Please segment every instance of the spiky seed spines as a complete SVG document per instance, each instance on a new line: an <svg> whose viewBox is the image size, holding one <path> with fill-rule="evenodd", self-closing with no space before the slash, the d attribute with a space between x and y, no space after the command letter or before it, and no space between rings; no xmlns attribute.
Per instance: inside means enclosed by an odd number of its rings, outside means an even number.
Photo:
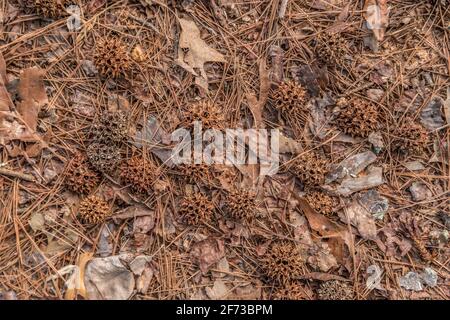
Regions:
<svg viewBox="0 0 450 320"><path fill-rule="evenodd" d="M338 198L330 195L322 191L312 190L306 194L305 198L309 205L317 212L322 214L326 216L330 216L334 214L339 204Z"/></svg>
<svg viewBox="0 0 450 320"><path fill-rule="evenodd" d="M183 112L183 123L186 127L191 128L194 126L194 122L197 121L201 122L203 129L224 129L225 123L225 117L223 111L219 109L217 105L211 101L207 100L202 100L192 104L189 109Z"/></svg>
<svg viewBox="0 0 450 320"><path fill-rule="evenodd" d="M305 290L301 284L296 281L291 281L293 282L289 282L281 287L276 289L273 295L273 299L276 300L304 300L306 297Z"/></svg>
<svg viewBox="0 0 450 320"><path fill-rule="evenodd" d="M283 82L273 91L272 96L272 100L275 108L279 111L286 116L288 116L294 113L306 112L306 104L309 96L306 89L292 80L288 80Z"/></svg>
<svg viewBox="0 0 450 320"><path fill-rule="evenodd" d="M422 125L415 122L413 118L407 117L402 120L401 124L394 129L393 134L392 145L392 149L403 154L415 155L419 155L423 154L426 148L429 141L429 136L428 132Z"/></svg>
<svg viewBox="0 0 450 320"><path fill-rule="evenodd" d="M108 144L111 143L121 143L127 140L128 134L128 117L126 113L121 111L115 112L102 111L99 115L94 121L91 128L91 134L95 142L100 142Z"/></svg>
<svg viewBox="0 0 450 320"><path fill-rule="evenodd" d="M109 206L104 200L97 196L91 195L85 199L81 202L79 207L78 214L82 222L90 224L96 224L104 222L110 215L111 217L111 211Z"/></svg>
<svg viewBox="0 0 450 320"><path fill-rule="evenodd" d="M313 152L308 152L295 159L290 166L290 168L293 173L305 186L310 187L315 187L319 186L323 184L325 180L325 176L328 172L328 163L326 159L325 159L316 152L312 151Z"/></svg>
<svg viewBox="0 0 450 320"><path fill-rule="evenodd" d="M317 293L319 300L354 300L354 291L352 287L346 282L341 281L337 280L326 281L321 283L318 289Z"/></svg>
<svg viewBox="0 0 450 320"><path fill-rule="evenodd" d="M22 2L23 10L28 13L32 13L34 12L44 17L49 18L55 19L60 17L66 15L65 6L71 1L67 0L23 0Z"/></svg>
<svg viewBox="0 0 450 320"><path fill-rule="evenodd" d="M139 156L134 156L126 161L122 166L120 175L123 182L126 184L130 185L131 190L137 193L150 195L153 191L154 183L158 180L159 176L159 168L153 163L151 161Z"/></svg>
<svg viewBox="0 0 450 320"><path fill-rule="evenodd" d="M93 58L95 64L100 74L105 77L110 77L117 78L127 73L131 68L131 59L129 54L127 45L121 39L114 37L110 37L106 38L101 38L96 42Z"/></svg>
<svg viewBox="0 0 450 320"><path fill-rule="evenodd" d="M99 184L100 180L100 175L92 169L90 164L86 157L80 153L77 153L69 163L67 166L65 173L65 184L68 189L77 193L82 194L88 194Z"/></svg>
<svg viewBox="0 0 450 320"><path fill-rule="evenodd" d="M263 263L264 271L268 278L269 278L283 284L293 281L301 276L302 272L302 267L304 263L301 253L297 246L294 242L286 241L278 241L271 244L271 245L267 250L265 257L263 259Z"/></svg>
<svg viewBox="0 0 450 320"><path fill-rule="evenodd" d="M367 138L370 134L378 129L379 125L379 114L377 106L373 103L359 98L356 98L349 100L345 98L340 98L337 102L338 111L334 122L341 131L353 137L360 137Z"/></svg>
<svg viewBox="0 0 450 320"><path fill-rule="evenodd" d="M254 217L257 209L256 202L256 195L254 192L242 189L238 190L234 190L229 193L226 198L226 202L225 206L226 210L234 219L241 220L250 219Z"/></svg>
<svg viewBox="0 0 450 320"><path fill-rule="evenodd" d="M189 225L199 225L203 223L209 223L213 217L214 211L214 204L210 201L208 197L199 192L194 193L186 196L182 199L180 204L179 215L183 222Z"/></svg>
<svg viewBox="0 0 450 320"><path fill-rule="evenodd" d="M347 42L341 34L337 33L331 34L321 34L316 38L316 42L315 51L317 56L319 60L330 65L334 64L339 66L345 64L345 57L348 46Z"/></svg>
<svg viewBox="0 0 450 320"><path fill-rule="evenodd" d="M100 172L107 174L111 174L117 167L120 163L122 159L120 151L116 145L109 145L102 143L93 143L88 146L87 150L87 154L89 161L94 168Z"/></svg>
<svg viewBox="0 0 450 320"><path fill-rule="evenodd" d="M182 176L186 178L189 183L200 183L209 184L213 181L213 176L211 166L206 164L202 163L200 164L181 164L178 168Z"/></svg>

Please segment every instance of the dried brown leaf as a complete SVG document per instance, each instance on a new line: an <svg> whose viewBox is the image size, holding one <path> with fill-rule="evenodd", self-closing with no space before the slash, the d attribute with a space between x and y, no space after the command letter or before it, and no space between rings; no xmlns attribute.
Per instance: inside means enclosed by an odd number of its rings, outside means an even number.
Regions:
<svg viewBox="0 0 450 320"><path fill-rule="evenodd" d="M21 74L18 87L18 91L21 102L17 105L17 109L23 120L32 131L35 132L37 127L38 115L41 107L48 103L48 99L43 82L43 76L44 72L40 68L32 67L24 70Z"/></svg>
<svg viewBox="0 0 450 320"><path fill-rule="evenodd" d="M352 238L353 236L345 229L333 223L331 220L317 212L303 199L294 194L293 195L299 200L299 207L305 215L312 230L316 231L321 236L329 239L327 243L338 262L345 265L346 259L346 247L351 253Z"/></svg>
<svg viewBox="0 0 450 320"><path fill-rule="evenodd" d="M369 211L367 211L365 207L359 203L358 199L354 199L350 205L343 211L346 213L340 214L341 219L346 223L349 222L357 228L360 234L364 239L368 239L375 240L377 235L377 231L375 221Z"/></svg>
<svg viewBox="0 0 450 320"><path fill-rule="evenodd" d="M190 251L190 254L194 262L198 264L200 269L204 275L206 274L210 268L212 266L223 258L225 255L224 243L223 240L212 238L208 238L193 244Z"/></svg>
<svg viewBox="0 0 450 320"><path fill-rule="evenodd" d="M389 15L388 0L366 0L364 7L364 16L367 22L368 28L372 30L374 36L377 41L382 41L385 35L385 31L389 24Z"/></svg>
<svg viewBox="0 0 450 320"><path fill-rule="evenodd" d="M249 93L246 95L248 103L249 108L253 116L254 120L253 128L260 129L265 127L263 120L262 112L268 98L270 86L269 73L266 68L266 64L264 60L260 60L259 65L259 73L260 83L259 98L256 97L255 93Z"/></svg>
<svg viewBox="0 0 450 320"><path fill-rule="evenodd" d="M291 68L291 72L293 79L294 79L307 89L309 94L313 97L318 97L321 91L327 87L329 82L327 67L325 66L321 68L315 63L309 65L302 65Z"/></svg>
<svg viewBox="0 0 450 320"><path fill-rule="evenodd" d="M200 31L194 21L182 18L179 19L179 21L182 30L179 41L179 46L178 57L175 62L183 68L197 77L196 82L198 84L206 91L208 91L208 81L206 72L204 68L205 63L210 62L226 62L224 56L216 50L208 46L208 45L200 36ZM200 75L195 71L196 69L200 71ZM185 53L183 50L189 50Z"/></svg>

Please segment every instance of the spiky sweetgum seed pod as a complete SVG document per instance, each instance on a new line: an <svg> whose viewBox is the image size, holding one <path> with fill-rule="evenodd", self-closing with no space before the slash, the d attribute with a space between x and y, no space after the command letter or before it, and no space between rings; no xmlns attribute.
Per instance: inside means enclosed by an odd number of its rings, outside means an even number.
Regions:
<svg viewBox="0 0 450 320"><path fill-rule="evenodd" d="M122 180L125 184L130 185L131 190L137 193L150 195L153 191L153 187L159 176L158 167L150 161L145 159L141 157L135 156L126 161L122 166L120 175Z"/></svg>
<svg viewBox="0 0 450 320"><path fill-rule="evenodd" d="M301 276L302 273L303 259L300 251L295 243L287 241L280 241L274 243L269 247L263 260L264 271L267 277L280 283L287 283L296 279Z"/></svg>
<svg viewBox="0 0 450 320"><path fill-rule="evenodd" d="M283 286L275 290L273 297L274 300L303 300L306 298L304 293L305 291L301 284L295 281L291 282L290 282Z"/></svg>
<svg viewBox="0 0 450 320"><path fill-rule="evenodd" d="M337 280L333 280L327 281L321 283L317 292L319 300L354 300L354 292L352 287L346 282L341 281Z"/></svg>
<svg viewBox="0 0 450 320"><path fill-rule="evenodd" d="M127 140L128 136L128 117L126 113L121 111L117 112L113 112L103 111L99 115L94 121L91 128L91 132L94 142L111 143L121 143Z"/></svg>
<svg viewBox="0 0 450 320"><path fill-rule="evenodd" d="M323 184L325 180L325 176L328 172L328 164L327 160L323 158L315 152L309 152L297 158L294 161L290 166L291 171L305 186L310 187L315 187L319 186Z"/></svg>
<svg viewBox="0 0 450 320"><path fill-rule="evenodd" d="M240 189L242 190L238 190L232 191L227 195L226 202L226 210L233 218L238 220L249 219L253 218L255 214L256 210L256 202L255 197L256 195L252 192Z"/></svg>
<svg viewBox="0 0 450 320"><path fill-rule="evenodd" d="M183 125L189 128L193 127L195 121L200 121L203 129L224 129L225 123L225 117L223 111L217 106L212 102L208 100L202 100L197 102L190 106L190 109L183 112Z"/></svg>
<svg viewBox="0 0 450 320"><path fill-rule="evenodd" d="M109 145L101 143L93 143L87 147L87 154L89 161L94 168L100 172L108 174L112 173L117 167L120 163L122 159L120 151L117 146L113 144Z"/></svg>
<svg viewBox="0 0 450 320"><path fill-rule="evenodd" d="M88 194L97 186L100 181L100 175L92 169L90 163L84 155L78 153L74 157L69 163L65 172L65 184L69 190L82 194Z"/></svg>
<svg viewBox="0 0 450 320"><path fill-rule="evenodd" d="M124 42L117 38L113 37L107 38L102 38L98 40L95 46L95 51L93 57L94 62L99 72L102 76L109 77L117 78L121 76L126 74L131 68L131 59L128 52L128 47Z"/></svg>
<svg viewBox="0 0 450 320"><path fill-rule="evenodd" d="M403 120L401 125L396 128L393 133L392 146L394 150L404 154L417 155L423 154L426 148L429 141L429 135L426 129L421 125L415 122L413 118L408 117Z"/></svg>
<svg viewBox="0 0 450 320"><path fill-rule="evenodd" d="M328 64L334 64L341 65L345 64L345 60L346 50L348 48L348 44L342 35L338 34L320 34L316 39L316 44L315 49L318 59Z"/></svg>
<svg viewBox="0 0 450 320"><path fill-rule="evenodd" d="M191 225L199 225L203 223L207 223L211 221L214 211L214 206L212 202L208 198L208 197L198 192L184 197L180 204L179 214L184 223Z"/></svg>
<svg viewBox="0 0 450 320"><path fill-rule="evenodd" d="M102 199L97 196L93 195L88 197L81 202L79 207L78 214L82 222L90 224L96 224L104 222L111 214L111 211L108 204Z"/></svg>
<svg viewBox="0 0 450 320"><path fill-rule="evenodd" d="M358 98L353 99L349 101L342 97L337 103L339 110L337 115L334 121L337 127L343 132L353 137L360 137L367 138L370 134L378 129L379 123L379 114L376 105L368 101Z"/></svg>
<svg viewBox="0 0 450 320"><path fill-rule="evenodd" d="M183 164L179 166L179 170L182 176L186 178L190 183L207 183L207 184L211 182L213 178L211 170L211 166L203 163L201 164Z"/></svg>
<svg viewBox="0 0 450 320"><path fill-rule="evenodd" d="M293 81L288 81L281 83L277 88L273 90L272 95L272 100L275 108L284 114L288 115L293 112L306 111L306 104L309 96L305 88Z"/></svg>
<svg viewBox="0 0 450 320"><path fill-rule="evenodd" d="M54 19L58 18L67 14L65 8L65 6L71 1L67 0L22 0L22 6L24 11L28 13L32 13L34 12L44 17Z"/></svg>
<svg viewBox="0 0 450 320"><path fill-rule="evenodd" d="M310 191L306 194L305 199L313 209L317 212L322 214L326 216L331 216L335 212L337 207L339 204L338 198L330 195L324 192L313 190L315 191Z"/></svg>

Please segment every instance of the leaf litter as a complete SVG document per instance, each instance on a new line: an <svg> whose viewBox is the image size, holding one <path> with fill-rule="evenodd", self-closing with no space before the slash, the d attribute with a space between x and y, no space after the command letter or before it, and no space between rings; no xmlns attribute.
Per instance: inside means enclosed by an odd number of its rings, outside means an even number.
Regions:
<svg viewBox="0 0 450 320"><path fill-rule="evenodd" d="M270 299L275 298L318 299L324 287L345 283L355 299L448 299L445 281L448 277L448 163L450 104L448 44L448 26L444 25L445 8L439 2L425 1L409 6L402 2L376 1L315 1L308 4L297 1L125 1L122 6L110 1L90 0L69 8L72 17L43 17L38 8L22 8L17 1L6 1L0 40L0 264L0 299ZM281 168L275 175L259 176L270 168L258 165L210 166L193 179L171 160L171 133L183 123L186 113L201 100L209 100L224 118L226 128L280 129L279 155ZM288 266L298 275L287 283L271 278L265 267L275 243L280 248L295 248L295 265ZM211 219L193 227L179 222L180 202L185 196L199 193L211 208ZM377 110L376 128L364 135L349 119L343 128L337 113L344 106L359 107L353 100ZM313 152L328 165L321 184L311 186L290 166L296 159ZM117 77L99 73L96 49L107 34L125 52L112 67L125 72ZM292 81L307 95L303 106L293 99L289 115L277 109L276 91L286 81ZM244 189L255 195L245 220L235 219L227 209L228 196ZM87 154L92 144L103 145L111 172L98 172ZM92 211L101 209L106 220L90 225L80 219L80 206L93 194ZM88 194L76 194L67 189L68 173L74 171L87 187ZM138 159L130 180L145 184L145 194L137 193L123 174L130 159ZM123 122L106 124L99 130L96 119L105 114L119 114ZM405 123L423 131L398 132ZM73 158L80 159L78 168L68 168Z"/></svg>

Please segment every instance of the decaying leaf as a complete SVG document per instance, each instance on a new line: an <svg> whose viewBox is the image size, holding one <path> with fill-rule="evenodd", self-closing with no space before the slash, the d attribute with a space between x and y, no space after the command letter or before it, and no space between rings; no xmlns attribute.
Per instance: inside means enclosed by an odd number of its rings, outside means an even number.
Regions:
<svg viewBox="0 0 450 320"><path fill-rule="evenodd" d="M84 277L86 265L92 258L93 254L88 252L86 253L82 253L78 259L77 264L75 270L66 282L66 286L67 288L65 294L65 300L73 300L80 296L86 299L88 298L84 282Z"/></svg>
<svg viewBox="0 0 450 320"><path fill-rule="evenodd" d="M155 223L155 216L153 215L147 215L145 216L138 217L134 220L133 227L133 233L147 234L149 232L154 229Z"/></svg>
<svg viewBox="0 0 450 320"><path fill-rule="evenodd" d="M299 200L299 207L305 215L312 230L313 230L323 237L328 239L328 244L334 256L340 264L345 264L345 261L348 256L347 251L351 252L352 242L352 235L345 229L335 224L329 219L323 215L314 211L307 202L307 201L293 194Z"/></svg>
<svg viewBox="0 0 450 320"><path fill-rule="evenodd" d="M127 300L132 295L135 285L135 280L132 272L122 263L121 258L123 256L112 256L105 258L96 258L91 260L88 264L85 272L84 281L87 291L87 295L90 300Z"/></svg>
<svg viewBox="0 0 450 320"><path fill-rule="evenodd" d="M35 67L24 69L21 75L18 87L18 91L21 101L17 106L18 111L22 116L23 119L31 130L36 131L38 115L41 108L48 103L48 99L43 81L44 72L42 69Z"/></svg>
<svg viewBox="0 0 450 320"><path fill-rule="evenodd" d="M175 166L175 165L171 158L172 154L171 141L171 135L164 131L155 117L149 117L142 130L137 132L135 136L134 146L141 147L145 144L150 147L151 152L161 160L166 166L171 167Z"/></svg>
<svg viewBox="0 0 450 320"><path fill-rule="evenodd" d="M432 192L427 185L421 182L415 181L414 181L408 189L411 194L412 198L413 201L418 202L430 199L434 196Z"/></svg>
<svg viewBox="0 0 450 320"><path fill-rule="evenodd" d="M392 257L399 257L397 256L403 257L411 250L412 246L411 242L407 238L400 239L394 229L392 225L388 225L379 230L379 238L375 241L378 246L387 256ZM383 242L380 238L381 234L385 239Z"/></svg>
<svg viewBox="0 0 450 320"><path fill-rule="evenodd" d="M153 267L151 263L152 257L142 255L137 257L129 263L129 267L134 274L134 275L138 277L136 281L136 288L138 292L142 293L146 293L149 287L151 281L153 277L154 273Z"/></svg>
<svg viewBox="0 0 450 320"><path fill-rule="evenodd" d="M358 200L359 203L372 215L374 219L383 220L385 214L389 208L389 200L379 194L376 190L372 189L362 195Z"/></svg>
<svg viewBox="0 0 450 320"><path fill-rule="evenodd" d="M206 274L210 268L212 266L223 258L225 254L224 245L224 241L220 239L210 238L206 239L193 244L190 251L190 254L194 262L198 264L203 274Z"/></svg>
<svg viewBox="0 0 450 320"><path fill-rule="evenodd" d="M187 71L196 76L196 83L206 91L208 91L208 80L206 72L204 68L205 63L210 62L226 62L224 56L216 50L208 46L208 45L202 38L201 40L200 31L194 21L182 18L180 18L179 21L182 30L179 41L178 57L176 63ZM187 49L187 52L182 51Z"/></svg>
<svg viewBox="0 0 450 320"><path fill-rule="evenodd" d="M435 130L444 126L446 121L445 122L443 111L445 102L440 96L434 96L431 100L422 110L420 114L420 121L423 126L427 129L431 131L431 130Z"/></svg>
<svg viewBox="0 0 450 320"><path fill-rule="evenodd" d="M292 77L303 86L307 89L309 94L313 97L318 97L321 91L326 88L329 82L327 67L325 66L321 68L316 64L318 63L314 63L310 65L303 65L292 67L291 70Z"/></svg>
<svg viewBox="0 0 450 320"><path fill-rule="evenodd" d="M226 296L230 293L230 289L227 286L223 281L218 279L214 281L214 285L212 287L208 287L205 289L208 296L211 300L218 300L226 298Z"/></svg>
<svg viewBox="0 0 450 320"><path fill-rule="evenodd" d="M346 223L349 222L357 228L360 234L363 238L372 240L376 239L377 231L375 221L370 213L357 199L353 199L352 203L343 211L345 212L340 212L339 216L340 216L342 221Z"/></svg>
<svg viewBox="0 0 450 320"><path fill-rule="evenodd" d="M372 30L374 36L377 41L382 41L384 38L386 29L389 25L389 9L387 0L366 0L364 7L364 16L366 20L367 26L368 29Z"/></svg>
<svg viewBox="0 0 450 320"><path fill-rule="evenodd" d="M370 290L376 289L381 290L386 290L381 286L381 282L383 273L383 269L379 267L380 266L373 264L375 265L371 265L368 267L366 272L370 275L367 279L366 282L366 288Z"/></svg>
<svg viewBox="0 0 450 320"><path fill-rule="evenodd" d="M41 232L47 236L47 245L42 251L48 255L52 255L72 248L77 241L79 236L69 225L71 219L70 214L65 214L63 218L64 222L63 227L59 230L55 230L55 222L58 216L61 212L60 209L50 208L44 213L37 212L32 215L29 221L30 226L34 232Z"/></svg>
<svg viewBox="0 0 450 320"><path fill-rule="evenodd" d="M269 50L269 56L271 57L272 65L271 71L270 74L271 82L276 83L281 83L283 80L283 65L284 59L283 54L283 50L280 46L274 45L272 45Z"/></svg>
<svg viewBox="0 0 450 320"><path fill-rule="evenodd" d="M36 231L41 231L45 230L45 219L42 213L37 212L32 215L30 219L29 224L33 231L38 232Z"/></svg>
<svg viewBox="0 0 450 320"><path fill-rule="evenodd" d="M244 283L239 286L235 289L235 293L232 298L234 299L253 300L257 300L261 299L263 285L262 284L258 284L256 285Z"/></svg>
<svg viewBox="0 0 450 320"><path fill-rule="evenodd" d="M147 60L147 56L144 51L142 47L139 44L135 46L132 51L131 54L132 59L136 61L137 62L143 62Z"/></svg>
<svg viewBox="0 0 450 320"><path fill-rule="evenodd" d="M48 103L48 99L42 78L44 73L41 69L34 67L23 70L18 85L18 93L21 100L17 105L17 112L3 110L0 114L0 143L3 144L10 141L17 140L25 142L33 142L34 144L30 145L24 150L16 151L15 155L10 152L10 156L16 156L26 153L30 157L36 157L40 152L45 143L36 133L39 112L42 106ZM10 100L9 96L1 96L2 92L2 87L0 84L0 100L5 101L6 97ZM1 67L2 57L0 60L0 69Z"/></svg>
<svg viewBox="0 0 450 320"><path fill-rule="evenodd" d="M155 214L153 210L151 210L146 207L142 205L132 205L134 206L130 206L123 210L113 216L113 219L123 220L126 219L141 217L150 216L153 218Z"/></svg>
<svg viewBox="0 0 450 320"><path fill-rule="evenodd" d="M265 127L265 125L263 121L262 112L268 98L270 86L269 75L268 71L266 68L266 64L264 60L260 60L259 65L259 72L260 86L259 95L258 99L254 93L248 93L246 97L247 97L248 105L252 113L254 120L253 127L257 129L261 129Z"/></svg>
<svg viewBox="0 0 450 320"><path fill-rule="evenodd" d="M78 234L72 230L67 227L63 232L63 237L59 236L55 236L51 234L47 234L48 240L48 244L45 250L45 254L51 255L55 254L71 249L79 238Z"/></svg>
<svg viewBox="0 0 450 320"><path fill-rule="evenodd" d="M300 142L288 137L287 137L281 133L279 137L279 152L282 153L290 153L294 155L301 154L304 150Z"/></svg>
<svg viewBox="0 0 450 320"><path fill-rule="evenodd" d="M308 263L312 266L317 270L319 270L323 272L327 272L334 268L339 267L336 259L332 253L327 243L325 242L321 242L316 245L312 246L309 251L310 255L308 258Z"/></svg>

